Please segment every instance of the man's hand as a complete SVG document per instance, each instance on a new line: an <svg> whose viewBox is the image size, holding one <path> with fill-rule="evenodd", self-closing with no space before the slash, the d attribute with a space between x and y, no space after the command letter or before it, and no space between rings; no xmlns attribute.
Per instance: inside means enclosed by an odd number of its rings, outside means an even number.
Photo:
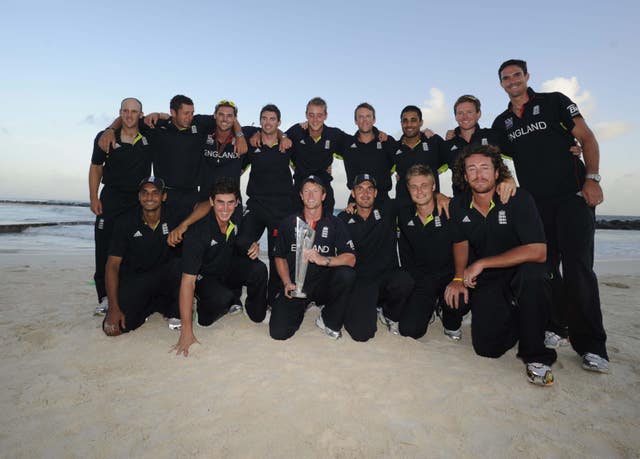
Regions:
<svg viewBox="0 0 640 459"><path fill-rule="evenodd" d="M437 208L437 214L440 216L444 210L444 212L448 220L450 218L449 211L449 207L451 199L447 196L443 194L439 193L438 192L436 196Z"/></svg>
<svg viewBox="0 0 640 459"><path fill-rule="evenodd" d="M590 179L586 179L582 189L582 195L586 202L589 207L595 207L603 202L603 192L599 183L595 181Z"/></svg>
<svg viewBox="0 0 640 459"><path fill-rule="evenodd" d="M287 137L282 137L279 142L279 150L280 152L284 152L288 149L292 147L293 143L291 139Z"/></svg>
<svg viewBox="0 0 640 459"><path fill-rule="evenodd" d="M249 143L252 147L257 148L262 146L261 133L261 131L257 131L257 132L253 134L249 140Z"/></svg>
<svg viewBox="0 0 640 459"><path fill-rule="evenodd" d="M175 350L177 355L183 354L186 358L188 355L190 346L195 343L200 344L193 333L186 334L181 331L179 339L177 343L172 347L170 352Z"/></svg>
<svg viewBox="0 0 640 459"><path fill-rule="evenodd" d="M477 277L483 272L483 268L480 261L476 261L468 266L464 271L463 278L463 282L465 287L471 288L475 288L477 284Z"/></svg>
<svg viewBox="0 0 640 459"><path fill-rule="evenodd" d="M258 242L253 242L249 248L247 252L247 256L252 260L255 260L259 255L260 247Z"/></svg>
<svg viewBox="0 0 640 459"><path fill-rule="evenodd" d="M98 198L92 198L90 202L90 208L93 213L97 216L102 214L102 204L100 199Z"/></svg>
<svg viewBox="0 0 640 459"><path fill-rule="evenodd" d="M187 231L188 227L182 223L169 233L167 240L168 246L175 247L183 241L183 234Z"/></svg>
<svg viewBox="0 0 640 459"><path fill-rule="evenodd" d="M513 178L509 178L497 185L496 190L500 197L502 204L506 204L511 197L515 196L517 190L517 186L515 181Z"/></svg>
<svg viewBox="0 0 640 459"><path fill-rule="evenodd" d="M388 135L386 132L380 131L379 130L378 136L378 140L381 142L386 142L388 139Z"/></svg>
<svg viewBox="0 0 640 459"><path fill-rule="evenodd" d="M108 128L104 130L98 141L98 145L103 151L108 152L110 148L115 148L116 142L115 137L115 133L114 129Z"/></svg>
<svg viewBox="0 0 640 459"><path fill-rule="evenodd" d="M459 301L460 295L462 294L465 304L469 302L469 294L468 290L464 285L462 281L458 280L452 280L446 288L445 291L445 301L451 308L455 309L459 309L460 306Z"/></svg>
<svg viewBox="0 0 640 459"><path fill-rule="evenodd" d="M109 336L116 336L120 335L125 327L125 317L121 310L117 307L112 307L107 308L107 314L104 321L103 325L103 329L105 333Z"/></svg>
<svg viewBox="0 0 640 459"><path fill-rule="evenodd" d="M303 255L304 259L311 263L319 265L324 265L326 262L326 257L322 255L314 249L310 248L311 249L304 250Z"/></svg>
<svg viewBox="0 0 640 459"><path fill-rule="evenodd" d="M581 145L577 144L576 144L572 146L571 146L569 150L570 150L571 154L577 157L583 156L582 155L583 151Z"/></svg>
<svg viewBox="0 0 640 459"><path fill-rule="evenodd" d="M152 113L150 114L149 114L144 117L144 124L150 128L155 128L158 120L160 119L159 113Z"/></svg>
<svg viewBox="0 0 640 459"><path fill-rule="evenodd" d="M454 138L455 136L455 130L451 129L449 130L447 130L445 138L445 140L450 140Z"/></svg>
<svg viewBox="0 0 640 459"><path fill-rule="evenodd" d="M345 208L344 209L345 212L349 214L354 214L356 209L356 203L354 202L349 202Z"/></svg>
<svg viewBox="0 0 640 459"><path fill-rule="evenodd" d="M422 132L427 138L428 139L429 139L435 135L435 134L431 129L427 128L425 128Z"/></svg>
<svg viewBox="0 0 640 459"><path fill-rule="evenodd" d="M247 153L248 149L247 143L244 137L245 136L241 136L236 138L236 142L234 148L234 152L239 156L243 155Z"/></svg>
<svg viewBox="0 0 640 459"><path fill-rule="evenodd" d="M291 293L291 292L295 291L296 287L296 284L291 282L289 282L284 285L284 291L285 297L290 298L292 298Z"/></svg>

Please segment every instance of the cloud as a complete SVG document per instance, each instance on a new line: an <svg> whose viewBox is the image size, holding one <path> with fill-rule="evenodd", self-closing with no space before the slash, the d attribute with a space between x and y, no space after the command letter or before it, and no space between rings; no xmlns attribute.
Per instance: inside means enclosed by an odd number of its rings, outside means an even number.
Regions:
<svg viewBox="0 0 640 459"><path fill-rule="evenodd" d="M632 123L621 121L613 121L611 122L604 122L595 124L593 128L597 139L603 141L612 139L618 137L627 133L631 131L634 127Z"/></svg>
<svg viewBox="0 0 640 459"><path fill-rule="evenodd" d="M8 129L5 127L0 127L0 133L5 135L9 135L10 134Z"/></svg>
<svg viewBox="0 0 640 459"><path fill-rule="evenodd" d="M592 94L587 90L582 90L576 77L567 78L563 77L557 77L542 83L542 92L552 92L556 91L561 92L567 96L578 105L580 111L585 118L587 118L595 112L596 106L596 101Z"/></svg>
<svg viewBox="0 0 640 459"><path fill-rule="evenodd" d="M446 102L444 92L437 88L431 88L429 92L429 98L425 100L420 108L423 112L424 126L429 128L437 132L444 132L451 127L450 114L450 110L449 106Z"/></svg>
<svg viewBox="0 0 640 459"><path fill-rule="evenodd" d="M99 126L101 127L110 124L113 120L113 118L110 118L103 114L99 115L89 114L83 119L78 124L84 125Z"/></svg>

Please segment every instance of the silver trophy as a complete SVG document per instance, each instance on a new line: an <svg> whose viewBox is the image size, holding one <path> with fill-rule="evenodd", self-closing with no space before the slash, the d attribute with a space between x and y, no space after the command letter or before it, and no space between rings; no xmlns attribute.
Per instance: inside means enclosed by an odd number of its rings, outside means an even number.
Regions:
<svg viewBox="0 0 640 459"><path fill-rule="evenodd" d="M296 289L290 292L291 296L295 298L305 298L308 296L302 291L307 272L308 262L303 255L305 250L312 248L315 237L315 230L303 220L296 216L296 252L295 275L295 279Z"/></svg>

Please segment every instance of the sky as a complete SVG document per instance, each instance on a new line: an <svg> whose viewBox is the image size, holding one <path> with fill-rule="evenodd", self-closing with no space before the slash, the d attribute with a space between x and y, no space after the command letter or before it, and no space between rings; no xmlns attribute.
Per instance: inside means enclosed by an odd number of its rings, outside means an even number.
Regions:
<svg viewBox="0 0 640 459"><path fill-rule="evenodd" d="M640 127L638 79L640 67L639 35L640 7L636 1L440 2L413 1L233 2L110 1L97 3L72 1L64 2L7 2L0 23L0 199L51 199L88 201L87 178L94 136L117 116L120 100L131 95L142 100L144 112L168 111L170 97L182 93L194 99L196 113L211 114L217 100L230 99L238 103L240 123L257 125L260 107L273 102L282 110L282 129L303 120L306 102L317 95L328 101L328 124L354 133L353 109L364 100L375 106L378 128L394 136L400 133L400 110L410 103L424 108L425 125L442 135L455 125L452 105L460 94L473 94L482 100L481 126L490 127L495 117L506 108L508 100L498 81L497 68L505 59L518 58L528 61L531 88L540 91L560 90L575 100L599 141L605 202L597 208L599 214L640 215L640 159L631 140ZM337 207L346 202L343 167L337 160L334 169Z"/></svg>

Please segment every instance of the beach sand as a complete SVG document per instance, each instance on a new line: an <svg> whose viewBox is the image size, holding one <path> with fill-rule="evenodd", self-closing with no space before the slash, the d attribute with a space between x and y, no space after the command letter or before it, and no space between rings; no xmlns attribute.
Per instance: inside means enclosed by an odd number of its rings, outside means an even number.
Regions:
<svg viewBox="0 0 640 459"><path fill-rule="evenodd" d="M179 336L156 314L137 331L115 338L108 338L99 330L102 318L93 316L92 258L89 253L5 253L0 257L0 386L0 456L5 458L40 457L67 458L296 457L638 457L640 450L640 314L640 277L637 263L610 263L601 271L600 284L611 363L610 375L588 373L581 368L580 359L571 348L561 348L554 369L556 384L549 389L529 385L514 349L496 360L477 357L471 348L469 323L465 321L463 341L454 344L444 337L438 320L420 341L394 336L380 328L374 340L357 344L347 336L334 343L313 325L319 309L309 309L300 331L286 343L269 339L267 324L254 324L244 315L225 317L210 329L194 329L201 344L193 347L188 359L168 352Z"/></svg>

